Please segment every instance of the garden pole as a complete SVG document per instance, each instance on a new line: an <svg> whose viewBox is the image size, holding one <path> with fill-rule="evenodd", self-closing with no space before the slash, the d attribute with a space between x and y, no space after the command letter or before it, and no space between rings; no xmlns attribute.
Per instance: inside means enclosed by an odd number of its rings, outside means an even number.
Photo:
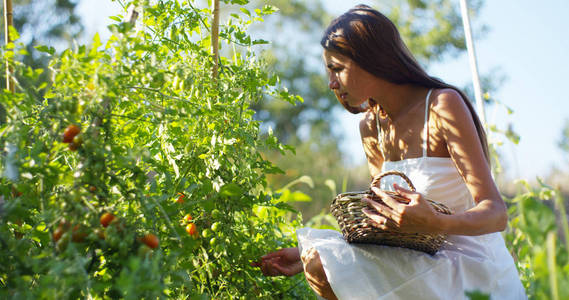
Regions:
<svg viewBox="0 0 569 300"><path fill-rule="evenodd" d="M4 13L5 35L5 41L6 45L11 42L9 31L9 27L13 25L12 2L12 0L4 0ZM6 61L6 87L10 92L14 92L14 83L11 77L11 68Z"/></svg>
<svg viewBox="0 0 569 300"><path fill-rule="evenodd" d="M213 0L213 20L212 24L211 31L212 36L211 37L212 51L214 62L212 70L212 73L214 80L217 80L218 74L219 50L219 0Z"/></svg>
<svg viewBox="0 0 569 300"><path fill-rule="evenodd" d="M471 70L474 88L474 92L477 106L478 114L482 123L485 128L487 127L485 115L484 104L482 96L481 88L477 64L477 60L473 41L469 17L468 12L468 8L466 0L460 0L461 11L464 30L467 48Z"/></svg>

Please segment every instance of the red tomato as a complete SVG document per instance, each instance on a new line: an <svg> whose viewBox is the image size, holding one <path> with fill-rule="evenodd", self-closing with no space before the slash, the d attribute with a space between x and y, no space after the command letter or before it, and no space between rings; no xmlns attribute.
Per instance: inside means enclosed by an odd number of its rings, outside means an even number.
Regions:
<svg viewBox="0 0 569 300"><path fill-rule="evenodd" d="M76 125L74 124L70 124L65 130L63 136L63 142L65 143L69 143L73 142L74 137L80 132L80 128Z"/></svg>
<svg viewBox="0 0 569 300"><path fill-rule="evenodd" d="M100 222L103 227L107 227L115 218L116 217L112 214L107 212L103 214L100 219Z"/></svg>
<svg viewBox="0 0 569 300"><path fill-rule="evenodd" d="M176 203L184 203L184 198L186 196L182 193L178 193L178 197L176 201Z"/></svg>
<svg viewBox="0 0 569 300"><path fill-rule="evenodd" d="M146 234L141 240L142 243L153 249L157 248L159 244L159 240L157 236L153 234L149 233L150 234Z"/></svg>

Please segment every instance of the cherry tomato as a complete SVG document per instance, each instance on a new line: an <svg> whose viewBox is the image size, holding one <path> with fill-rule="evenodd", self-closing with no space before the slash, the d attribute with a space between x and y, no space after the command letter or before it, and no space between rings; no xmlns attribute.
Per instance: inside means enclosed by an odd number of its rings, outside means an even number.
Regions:
<svg viewBox="0 0 569 300"><path fill-rule="evenodd" d="M116 217L112 214L107 212L103 214L100 219L100 222L103 227L107 227L115 218Z"/></svg>
<svg viewBox="0 0 569 300"><path fill-rule="evenodd" d="M78 243L83 242L87 234L81 225L75 225L72 230L72 236L71 240L74 242Z"/></svg>
<svg viewBox="0 0 569 300"><path fill-rule="evenodd" d="M97 189L95 186L90 186L89 189L90 192L94 193Z"/></svg>
<svg viewBox="0 0 569 300"><path fill-rule="evenodd" d="M81 146L83 142L82 135L80 134L76 136L75 136L72 141L69 145L68 147L71 151L75 151Z"/></svg>
<svg viewBox="0 0 569 300"><path fill-rule="evenodd" d="M185 223L190 223L188 222L192 221L192 216L190 214L186 214L183 219L182 222Z"/></svg>
<svg viewBox="0 0 569 300"><path fill-rule="evenodd" d="M219 219L222 218L222 214L218 209L214 209L211 214L213 215L211 216L215 219Z"/></svg>
<svg viewBox="0 0 569 300"><path fill-rule="evenodd" d="M176 201L176 203L184 203L184 201L185 195L182 193L178 193L178 197Z"/></svg>
<svg viewBox="0 0 569 300"><path fill-rule="evenodd" d="M94 232L99 239L105 239L105 231L99 228L98 228L94 230Z"/></svg>
<svg viewBox="0 0 569 300"><path fill-rule="evenodd" d="M211 229L214 232L220 231L219 230L221 226L220 222L214 222L216 223L212 224Z"/></svg>
<svg viewBox="0 0 569 300"><path fill-rule="evenodd" d="M74 124L70 124L65 130L63 136L63 142L65 143L69 143L73 142L74 137L80 132L80 128L76 125Z"/></svg>
<svg viewBox="0 0 569 300"><path fill-rule="evenodd" d="M205 238L211 237L213 234L213 233L210 229L206 229L202 231L202 236Z"/></svg>
<svg viewBox="0 0 569 300"><path fill-rule="evenodd" d="M141 240L142 243L153 249L157 248L159 245L159 240L157 236L149 233L150 234L146 234Z"/></svg>
<svg viewBox="0 0 569 300"><path fill-rule="evenodd" d="M188 234L195 238L197 238L198 233L197 232L197 228L195 224L193 223L191 223L187 225L185 229Z"/></svg>
<svg viewBox="0 0 569 300"><path fill-rule="evenodd" d="M152 257L152 249L145 245L141 245L138 250L138 255L143 259L149 258Z"/></svg>

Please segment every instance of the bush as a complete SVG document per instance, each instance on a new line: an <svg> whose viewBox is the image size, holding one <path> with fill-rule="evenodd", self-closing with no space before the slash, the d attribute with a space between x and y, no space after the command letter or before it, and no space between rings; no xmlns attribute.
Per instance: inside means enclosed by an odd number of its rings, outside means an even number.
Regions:
<svg viewBox="0 0 569 300"><path fill-rule="evenodd" d="M253 40L246 32L246 25L275 10L267 6L252 13L244 9L241 15L231 14L227 25L221 28L221 36L234 50L231 58L221 57L219 78L212 78L211 71L214 62L208 51L211 42L207 22L210 10L196 8L189 2L171 1L150 6L147 2L135 6L142 14L137 27L119 17L109 28L114 33L104 46L96 35L91 46L79 46L56 55L52 49L44 46L36 48L53 56L50 66L52 80L47 84L37 81L43 70L35 70L18 62L17 55L27 55L20 45L10 43L2 49L2 56L12 66L17 85L15 94L3 89L0 95L8 119L0 126L0 142L5 149L0 190L3 201L0 228L2 251L0 258L0 295L7 298L166 298L261 298L265 297L294 298L312 297L302 275L293 280L265 278L249 264L267 251L294 244L293 234L301 221L285 222L290 209L267 185L265 175L281 171L259 154L263 150L290 150L270 134L263 136L249 106L266 95L277 96L292 103L299 99L278 86L277 78L266 73L250 46L264 42Z"/></svg>

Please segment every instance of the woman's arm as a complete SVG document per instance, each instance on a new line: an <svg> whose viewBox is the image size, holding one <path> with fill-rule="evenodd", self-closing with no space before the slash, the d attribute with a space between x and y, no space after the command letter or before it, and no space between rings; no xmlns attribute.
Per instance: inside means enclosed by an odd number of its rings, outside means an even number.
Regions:
<svg viewBox="0 0 569 300"><path fill-rule="evenodd" d="M466 184L475 202L476 206L464 212L450 216L442 215L440 219L441 231L448 234L477 235L505 230L507 223L507 210L492 176L490 167L486 160L470 111L462 98L456 91L450 89L440 90L433 103L432 110L435 121L447 145L447 149L459 172Z"/></svg>
<svg viewBox="0 0 569 300"><path fill-rule="evenodd" d="M373 110L365 113L359 124L360 133L363 147L365 153L367 158L368 166L372 178L373 178L381 173L382 166L384 159L379 149L378 140L378 131L376 123L376 115Z"/></svg>

